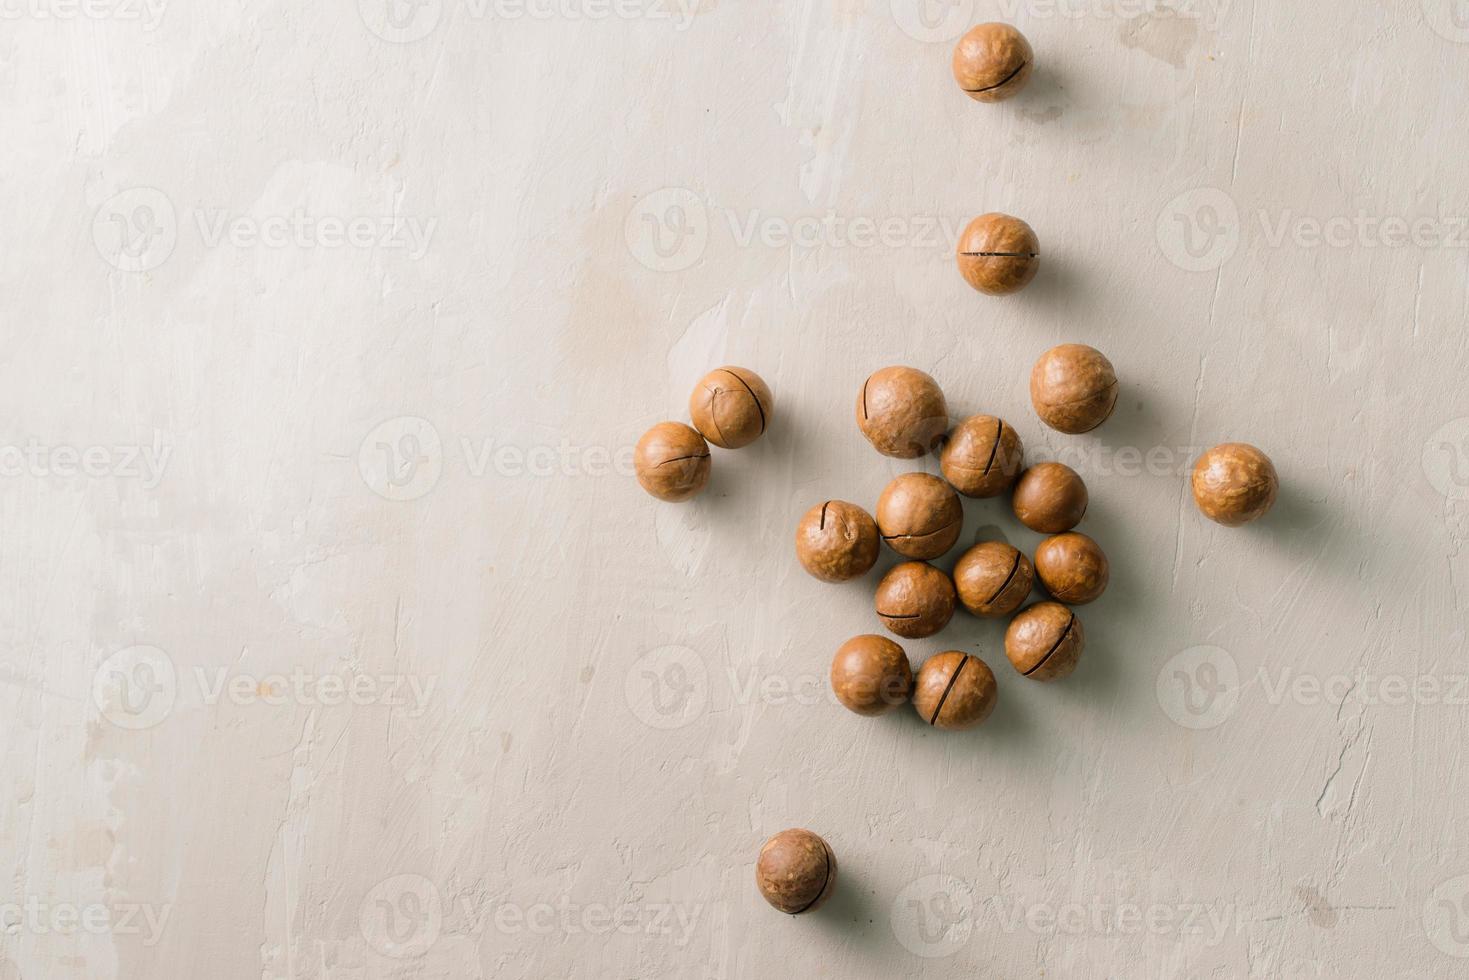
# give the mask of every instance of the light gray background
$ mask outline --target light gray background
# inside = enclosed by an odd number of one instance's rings
[[[1469,64],[1469,8],[1449,0],[1159,5],[1130,0],[716,2],[448,0],[287,3],[29,0],[5,6],[0,74],[5,112],[0,386],[5,790],[0,978],[931,977],[1450,977],[1469,955],[1469,845],[1463,823],[1469,401],[1463,385],[1468,201],[1462,79]],[[979,731],[936,733],[908,713],[863,720],[832,704],[823,678],[840,641],[875,628],[869,578],[837,588],[805,576],[790,545],[799,514],[831,496],[869,506],[902,465],[871,452],[850,414],[862,378],[889,362],[930,370],[959,414],[1002,414],[1033,453],[1073,461],[1093,491],[1084,527],[1112,556],[1112,589],[1082,614],[1090,643],[1078,673],[1056,686],[1025,682],[1003,660],[1001,626],[963,616],[910,655],[963,648],[996,668],[1002,703]],[[693,381],[723,362],[758,370],[778,402],[769,434],[740,453],[716,452],[709,491],[688,506],[656,503],[629,476],[630,447],[650,423],[683,416]],[[1046,432],[1029,409],[1025,379],[1038,353],[1066,340],[1102,348],[1124,384],[1115,417],[1088,437]],[[1284,487],[1270,518],[1242,531],[1211,526],[1192,508],[1182,476],[1197,449],[1227,439],[1255,442],[1275,459]],[[840,894],[821,913],[792,920],[765,907],[751,881],[759,843],[788,825],[818,830],[841,857]],[[1020,214],[1038,230],[1045,264],[1030,290],[1002,301],[973,294],[952,267],[956,230],[986,209]],[[952,39],[990,18],[1020,23],[1040,60],[1028,91],[998,107],[969,102],[948,75]],[[998,501],[971,505],[963,541],[995,533],[1034,546]]]

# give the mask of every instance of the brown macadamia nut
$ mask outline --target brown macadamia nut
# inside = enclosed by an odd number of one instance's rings
[[[946,482],[930,474],[916,472],[899,475],[886,486],[879,498],[876,509],[876,520],[883,540],[898,553],[909,558],[924,560],[940,557],[954,545],[962,529],[962,506],[956,493]]]
[[[773,408],[773,398],[767,385],[757,374],[742,367],[726,366],[710,372],[695,387],[690,397],[689,408],[694,427],[713,445],[728,449],[737,449],[749,444],[762,435],[769,423]]]
[[[947,730],[962,730],[977,726],[988,718],[997,703],[997,685],[992,670],[979,658],[957,651],[945,651],[929,658],[920,668],[913,696],[914,707],[921,718],[928,724]]]
[[[1013,26],[1001,23],[986,23],[975,26],[960,38],[954,50],[952,61],[952,72],[959,86],[972,100],[988,103],[1002,101],[1018,93],[1029,80],[1034,64],[1034,54],[1026,38]]]
[[[1094,348],[1079,344],[1063,344],[1046,351],[1033,366],[1030,382],[1031,401],[1038,416],[1050,427],[1066,434],[1080,434],[1094,429],[1110,416],[1118,396],[1118,382],[1113,366],[1107,358]]]
[[[921,638],[933,635],[949,623],[955,609],[956,594],[953,582],[943,571],[922,562],[910,561],[897,565],[886,573],[876,589],[874,604],[879,617],[889,631],[906,638]]]
[[[832,500],[814,506],[804,514],[797,528],[795,539],[798,559],[809,574],[826,582],[842,582],[865,574],[877,560],[880,548],[879,530],[872,517],[859,506],[844,501]]]
[[[648,493],[664,501],[677,502],[688,500],[704,489],[708,481],[711,467],[709,446],[698,432],[684,424],[668,421],[653,426],[638,440],[634,455],[635,472],[639,483]]]
[[[795,915],[816,909],[830,897],[836,885],[837,863],[831,848],[820,836],[808,830],[796,828],[783,831],[772,837],[762,846],[756,866],[756,882],[761,894],[771,906],[784,913]]]
[[[1034,563],[1036,574],[1045,590],[1054,598],[1071,605],[1085,604],[1093,601],[1103,594],[1109,581],[1109,561],[1095,541],[1086,535],[1076,532],[1069,532],[1045,539],[1036,549]]]
[[[1013,484],[1021,470],[1023,461],[1023,446],[1014,428],[997,417],[976,414],[961,422],[950,434],[941,454],[941,469],[946,479],[961,493],[971,497],[986,498],[1000,495]]]
[[[855,413],[859,427],[866,438],[883,455],[905,459],[918,458],[939,447],[948,425],[947,404],[942,391],[931,376],[914,368],[892,365],[877,371],[865,381],[857,399]]]
[[[1074,670],[1084,647],[1084,635],[1081,622],[1070,609],[1056,602],[1040,602],[1025,609],[1012,620],[1005,634],[1006,653],[1016,671],[1034,680],[1049,681],[1064,678]]]
[[[1035,277],[1040,263],[1038,238],[1029,225],[1021,219],[998,213],[988,213],[974,218],[961,234],[957,248],[957,262],[962,275],[973,288],[988,295],[1007,295],[1023,289]]]
[[[887,713],[911,697],[914,679],[910,661],[901,646],[883,636],[867,634],[848,639],[837,651],[831,664],[830,679],[833,691],[840,702],[850,710],[860,715],[872,717]]]
[[[1088,492],[1080,476],[1068,466],[1055,462],[1045,462],[1031,467],[1022,474],[1015,487],[1012,497],[1012,507],[1017,518],[1027,527],[1040,533],[1055,534],[1070,530],[1080,522],[1088,507]]]
[[[1270,459],[1256,447],[1242,443],[1225,443],[1212,448],[1198,458],[1192,472],[1192,492],[1199,510],[1209,519],[1226,526],[1240,526],[1259,518],[1269,511],[1277,498],[1279,483],[1276,471]]]
[[[970,612],[980,617],[999,617],[1009,615],[1019,608],[1032,590],[1035,572],[1031,562],[1021,551],[1002,541],[988,541],[977,544],[962,555],[954,568],[954,580],[959,599]]]

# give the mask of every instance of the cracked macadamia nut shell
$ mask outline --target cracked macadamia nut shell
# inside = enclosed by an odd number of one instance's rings
[[[837,863],[831,848],[821,837],[808,830],[796,828],[783,831],[770,838],[762,847],[756,865],[756,883],[761,894],[771,906],[784,913],[795,915],[816,909],[830,897],[836,885]]]
[[[830,679],[834,694],[845,707],[860,715],[872,717],[888,713],[911,697],[914,679],[910,662],[902,647],[886,637],[871,634],[850,638],[837,651],[831,664]]]
[[[1020,476],[1012,495],[1012,508],[1017,518],[1027,527],[1040,533],[1055,534],[1070,530],[1080,522],[1088,507],[1088,493],[1084,482],[1076,472],[1066,465],[1055,462],[1044,462],[1031,467]]]
[[[667,421],[653,426],[640,438],[635,448],[634,464],[637,481],[650,494],[664,501],[677,502],[688,500],[704,489],[710,476],[710,450],[704,439],[697,431],[682,423]]]
[[[925,723],[947,730],[962,730],[977,726],[989,717],[997,702],[997,685],[993,672],[981,659],[958,651],[946,651],[933,655],[921,666],[914,689],[913,702],[916,711]]]
[[[797,557],[806,571],[813,576],[826,582],[842,582],[865,574],[876,562],[880,549],[879,529],[872,517],[861,507],[844,501],[832,500],[814,506],[804,514],[796,530],[795,541]]]
[[[875,592],[874,605],[877,613],[886,628],[897,635],[912,639],[931,636],[946,626],[952,617],[957,599],[953,582],[945,572],[923,562],[909,561],[895,566],[884,575]]]
[[[761,436],[769,424],[773,407],[773,398],[767,385],[757,374],[742,367],[726,366],[710,372],[696,385],[690,397],[689,410],[693,425],[709,443],[727,449],[742,448]]]
[[[1040,263],[1038,238],[1029,225],[1021,219],[999,213],[988,213],[974,218],[961,234],[956,251],[958,267],[965,280],[975,289],[989,295],[1007,295],[1023,289],[1036,275]]]
[[[1118,397],[1118,381],[1111,362],[1095,348],[1079,344],[1063,344],[1046,351],[1033,366],[1030,382],[1030,393],[1034,410],[1044,423],[1062,433],[1077,434],[1093,430],[1110,416]]]
[[[962,529],[963,510],[957,494],[944,480],[926,473],[916,472],[899,475],[886,486],[879,498],[876,509],[876,521],[883,540],[899,554],[909,558],[924,560],[940,557],[954,545]]]
[[[1036,548],[1034,563],[1036,574],[1045,590],[1055,599],[1071,605],[1087,604],[1100,597],[1106,589],[1109,578],[1109,561],[1094,539],[1077,532],[1069,532],[1048,538]]]
[[[1084,648],[1084,634],[1081,622],[1070,609],[1056,602],[1040,602],[1025,609],[1012,620],[1005,634],[1005,652],[1015,670],[1025,676],[1038,681],[1049,681],[1064,678],[1073,672]]]
[[[1000,495],[1015,482],[1023,464],[1023,447],[1017,432],[1000,418],[984,415],[975,415],[966,419],[951,431],[941,454],[941,469],[944,476],[955,489],[968,497],[985,498]]]
[[[966,552],[956,564],[953,575],[957,594],[962,604],[973,614],[982,617],[999,617],[1009,615],[1019,608],[1032,591],[1035,573],[1032,564],[1021,551],[1002,541],[988,541],[977,544]]]
[[[1241,443],[1225,443],[1212,448],[1200,456],[1193,468],[1191,481],[1194,499],[1200,511],[1211,520],[1226,526],[1239,526],[1259,518],[1269,511],[1277,498],[1279,483],[1277,474],[1271,460],[1256,447]]]
[[[1034,53],[1026,38],[1013,26],[1001,23],[984,23],[974,27],[960,38],[954,49],[951,66],[954,77],[959,86],[972,100],[988,103],[1002,101],[1018,93],[1027,83],[1033,70]]]
[[[890,366],[875,372],[864,383],[856,401],[855,414],[861,432],[879,452],[889,457],[909,459],[921,457],[939,446],[948,427],[947,404],[942,390],[931,376],[912,367]]]

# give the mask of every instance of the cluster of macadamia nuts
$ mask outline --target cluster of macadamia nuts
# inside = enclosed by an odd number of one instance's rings
[[[813,504],[799,520],[795,537],[797,559],[808,573],[825,582],[844,582],[871,572],[884,545],[901,559],[881,576],[874,591],[874,612],[886,631],[905,640],[928,638],[947,627],[960,607],[979,618],[1008,620],[1003,647],[1016,673],[1036,681],[1060,680],[1075,670],[1084,647],[1084,630],[1072,607],[1094,601],[1104,593],[1109,579],[1108,559],[1093,538],[1074,530],[1087,512],[1088,490],[1075,470],[1054,461],[1026,467],[1021,434],[1000,416],[976,414],[949,425],[948,402],[935,378],[911,366],[890,366],[872,373],[859,389],[854,414],[859,431],[879,453],[898,460],[938,454],[941,476],[917,471],[899,474],[880,493],[873,514],[844,499]],[[956,731],[977,726],[992,714],[999,689],[991,667],[973,654],[950,649],[931,656],[916,670],[902,646],[885,636],[866,633],[843,642],[832,659],[830,681],[837,700],[855,714],[878,717],[909,701],[924,724]],[[1108,359],[1092,348],[1065,344],[1044,354],[1032,375],[1032,400],[1042,421],[1062,431],[1086,432],[1103,423],[1117,399],[1117,378]],[[963,551],[949,573],[935,563],[956,547],[965,521],[960,497],[983,499],[1007,496],[1018,521],[1046,536],[1031,556],[1003,540],[980,541]],[[1025,605],[1037,585],[1050,599]]]
[[[933,377],[912,367],[891,366],[871,374],[858,393],[854,414],[862,435],[883,456],[907,461],[938,453],[942,478],[918,471],[897,476],[882,491],[873,514],[848,501],[828,500],[809,507],[796,528],[796,555],[807,572],[825,582],[848,582],[872,571],[884,543],[902,559],[881,576],[873,596],[877,618],[889,632],[907,640],[929,637],[947,627],[959,606],[978,618],[1008,619],[1003,648],[1015,672],[1034,681],[1056,681],[1074,672],[1085,646],[1084,628],[1073,608],[1096,600],[1104,594],[1111,574],[1108,559],[1096,541],[1075,529],[1087,513],[1089,494],[1080,474],[1058,461],[1024,466],[1024,447],[1017,431],[996,415],[972,415],[950,426],[947,398]],[[925,725],[957,731],[981,725],[997,706],[997,678],[983,660],[961,650],[946,650],[928,657],[916,672],[902,646],[883,635],[861,634],[840,645],[831,663],[831,688],[842,705],[860,716],[881,716],[908,702]],[[744,445],[764,431],[770,409],[769,390],[752,373],[724,367],[704,379],[689,409],[698,431],[674,422],[656,425],[637,446],[638,477],[646,489],[665,500],[683,500],[699,492],[709,477],[709,442],[729,449]],[[1028,389],[1035,414],[1050,429],[1070,436],[1090,432],[1108,420],[1118,400],[1119,380],[1108,357],[1086,344],[1063,344],[1045,351],[1032,368]],[[1239,526],[1263,516],[1275,502],[1279,480],[1269,457],[1248,443],[1224,443],[1201,455],[1192,469],[1192,493],[1201,513],[1224,526]],[[993,211],[970,220],[957,241],[956,260],[962,278],[977,291],[994,296],[1013,294],[1028,286],[1040,270],[1040,244],[1035,230],[1021,218]],[[827,841],[808,830],[791,828],[767,840],[755,866],[758,889],[773,908],[794,915],[816,908],[832,893],[837,861]],[[960,89],[975,102],[995,103],[1020,93],[1033,73],[1036,55],[1025,37],[1011,25],[985,22],[964,33],[953,50],[952,73]],[[951,574],[934,565],[962,538],[962,497],[991,498],[1007,495],[1018,522],[1045,537],[1030,556],[1003,540],[978,541],[958,558]],[[1037,585],[1050,597],[1026,606]]]
[[[724,366],[708,373],[698,382],[689,399],[689,410],[693,426],[671,421],[659,422],[640,437],[634,452],[634,470],[639,483],[650,495],[667,502],[682,502],[695,497],[707,486],[711,469],[710,444],[727,449],[743,448],[759,438],[767,428],[774,405],[770,389],[757,373],[737,366]]]

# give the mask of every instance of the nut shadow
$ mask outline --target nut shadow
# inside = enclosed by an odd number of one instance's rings
[[[874,953],[887,948],[886,930],[876,928],[885,914],[874,900],[874,889],[862,866],[853,867],[847,859],[839,859],[837,885],[829,900],[819,908],[801,917],[808,919],[824,931],[840,933],[842,938]]]

